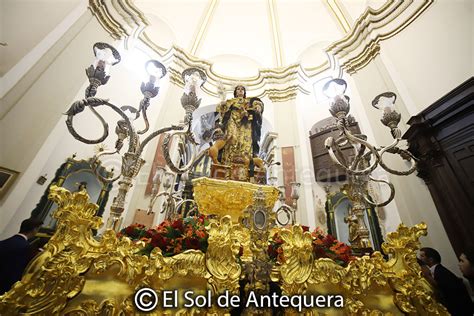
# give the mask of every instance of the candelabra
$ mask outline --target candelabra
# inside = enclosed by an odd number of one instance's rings
[[[299,198],[299,188],[301,184],[297,182],[291,182],[291,193],[292,205],[286,204],[285,197],[285,186],[278,186],[279,192],[279,199],[280,205],[276,211],[276,219],[279,225],[285,226],[289,224],[296,225],[296,220],[297,202]],[[286,222],[280,220],[280,215],[285,213],[287,220]]]
[[[166,171],[165,167],[157,167],[154,174],[152,182],[152,188],[150,200],[147,213],[153,213],[153,207],[157,199],[170,189],[172,186],[172,182],[175,174]],[[158,193],[159,187],[162,183],[164,192]]]
[[[153,212],[153,207],[157,199],[162,196],[165,198],[161,207],[160,214],[165,214],[164,217],[167,220],[174,220],[181,216],[186,217],[192,213],[196,213],[197,205],[193,199],[185,199],[182,195],[182,190],[172,191],[175,174],[166,170],[162,167],[158,167],[153,178],[153,187],[148,209],[148,214]],[[185,203],[190,203],[193,207],[186,211],[181,212]],[[163,184],[163,191],[158,193],[158,188],[161,183]]]
[[[414,172],[416,168],[416,158],[409,152],[397,146],[401,139],[401,132],[398,126],[401,116],[395,109],[396,95],[392,92],[386,92],[376,96],[372,103],[375,108],[383,110],[381,122],[390,129],[394,141],[386,147],[377,147],[370,144],[365,135],[354,134],[348,129],[347,116],[350,109],[349,97],[345,93],[348,84],[341,78],[328,81],[323,88],[324,93],[330,100],[330,112],[337,120],[337,126],[341,133],[337,139],[330,137],[326,140],[325,145],[332,159],[336,164],[344,169],[348,176],[349,188],[349,196],[352,206],[346,219],[349,225],[349,239],[354,249],[364,249],[371,248],[369,232],[364,220],[364,213],[368,206],[385,206],[393,200],[395,192],[394,186],[388,181],[374,178],[371,174],[379,165],[389,173],[397,175],[408,175]],[[368,185],[369,181],[384,183],[390,187],[390,195],[388,199],[379,203],[372,200],[368,194]],[[395,154],[410,162],[410,167],[405,172],[389,168],[383,159],[385,153]],[[354,153],[353,158],[347,160],[342,153],[341,146],[352,145]]]
[[[145,161],[141,157],[145,146],[158,135],[165,134],[163,145],[163,152],[168,167],[175,173],[183,173],[190,169],[196,158],[195,147],[196,143],[191,131],[192,115],[195,109],[199,107],[201,101],[197,96],[196,92],[205,82],[207,78],[203,71],[195,68],[188,68],[181,75],[186,86],[180,102],[185,110],[184,123],[162,128],[148,134],[144,139],[140,139],[141,135],[148,133],[150,127],[147,115],[147,111],[150,105],[150,100],[158,95],[159,89],[159,80],[165,76],[167,72],[166,67],[156,60],[151,60],[146,63],[145,67],[149,76],[148,82],[143,82],[140,87],[143,97],[139,104],[138,109],[131,106],[117,106],[104,99],[95,97],[98,87],[107,83],[110,77],[109,72],[110,68],[120,62],[121,58],[119,52],[109,44],[103,43],[96,43],[93,47],[95,62],[85,71],[89,80],[89,85],[86,90],[84,99],[74,102],[66,113],[67,117],[66,123],[69,131],[75,139],[87,144],[97,144],[103,142],[109,135],[109,126],[101,114],[95,109],[101,106],[109,107],[122,118],[116,123],[115,131],[117,138],[114,151],[102,151],[94,156],[94,160],[98,161],[102,156],[119,154],[126,140],[128,144],[127,151],[121,155],[121,171],[116,177],[103,179],[97,172],[96,174],[104,180],[112,182],[118,180],[119,188],[117,195],[113,200],[107,226],[117,231],[120,229],[126,196],[132,185],[133,180],[138,174]],[[82,112],[87,108],[92,112],[103,126],[103,135],[96,139],[87,139],[78,134],[73,125],[74,117]],[[192,144],[190,155],[183,155],[184,167],[178,167],[173,162],[169,149],[172,139],[179,136],[187,144]],[[145,128],[137,130],[133,124],[142,117]],[[128,113],[132,113],[133,117],[129,117]]]

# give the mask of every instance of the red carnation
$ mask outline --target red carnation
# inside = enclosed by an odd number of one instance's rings
[[[177,219],[179,220],[174,221],[171,225],[172,228],[177,230],[181,232],[185,231],[184,230],[183,223],[182,219]]]
[[[167,243],[166,239],[160,234],[156,234],[152,237],[151,242],[152,246],[154,247],[158,247],[162,249],[163,250],[165,250],[165,247]]]
[[[128,236],[132,236],[134,232],[134,230],[135,230],[133,226],[129,226],[125,228],[125,232]]]
[[[186,238],[184,241],[184,245],[186,249],[200,249],[200,245],[198,239],[194,238]]]
[[[324,238],[324,242],[326,245],[330,245],[329,246],[333,244],[336,239],[331,235],[329,234]]]

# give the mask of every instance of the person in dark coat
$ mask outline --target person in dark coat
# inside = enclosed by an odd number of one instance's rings
[[[474,248],[468,248],[460,255],[459,260],[459,266],[461,271],[463,275],[469,282],[472,290],[474,290]]]
[[[472,316],[474,312],[474,306],[463,281],[441,264],[441,257],[438,251],[432,248],[425,247],[420,249],[420,260],[427,265],[429,269],[423,270],[423,274],[430,284],[432,284],[436,291],[438,300],[444,305],[451,314],[455,316],[460,315],[467,315]]]
[[[0,241],[0,267],[0,295],[1,295],[10,290],[14,283],[20,280],[24,271],[34,254],[28,240],[35,236],[42,224],[42,221],[32,218],[22,221],[19,233],[7,239]]]

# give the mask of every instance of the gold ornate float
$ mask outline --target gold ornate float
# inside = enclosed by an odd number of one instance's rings
[[[58,229],[41,254],[31,263],[21,281],[16,283],[10,291],[0,297],[0,315],[26,314],[31,315],[129,315],[140,314],[134,304],[134,293],[144,287],[153,288],[159,296],[167,290],[179,290],[178,296],[191,289],[198,293],[208,293],[214,298],[226,291],[231,295],[239,292],[239,282],[245,275],[244,267],[250,267],[239,260],[239,250],[243,242],[241,236],[265,236],[264,230],[270,228],[271,217],[246,227],[235,223],[227,215],[208,225],[208,252],[189,250],[172,257],[164,257],[157,247],[149,257],[137,253],[141,245],[133,243],[127,238],[118,238],[113,230],[107,230],[100,239],[93,238],[93,230],[102,226],[102,219],[93,215],[98,206],[88,202],[89,197],[85,191],[72,193],[62,188],[52,186],[50,196],[59,206],[54,216],[58,219]],[[270,275],[272,281],[279,284],[283,295],[324,294],[341,295],[344,299],[344,307],[335,309],[303,309],[306,315],[400,315],[404,314],[431,315],[447,315],[447,311],[433,299],[433,293],[428,283],[422,278],[415,254],[420,245],[418,239],[427,233],[426,224],[420,224],[410,228],[401,224],[396,232],[388,234],[383,249],[388,256],[388,260],[379,252],[352,261],[347,267],[343,267],[328,259],[314,260],[311,250],[311,236],[299,226],[279,231],[284,240],[283,251],[286,260],[283,264],[272,266]],[[210,308],[184,308],[181,299],[175,309],[165,309],[160,302],[150,315],[201,314],[217,315],[229,313],[229,309],[218,308],[214,301]],[[252,239],[251,248],[252,253],[251,260],[260,260],[259,243]],[[260,208],[246,213],[259,219]],[[284,314],[298,314],[298,310],[287,308]],[[255,196],[262,202],[261,192]],[[256,286],[254,290],[258,291],[263,288]],[[260,247],[266,246],[266,242],[260,243]],[[270,310],[261,308],[262,313]],[[252,307],[246,313],[252,314]]]

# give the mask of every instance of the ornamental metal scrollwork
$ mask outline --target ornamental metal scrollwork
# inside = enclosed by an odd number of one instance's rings
[[[89,85],[85,92],[85,99],[74,102],[66,113],[66,124],[69,131],[74,138],[86,144],[99,144],[109,137],[109,126],[103,116],[97,111],[98,107],[104,106],[111,109],[121,117],[116,124],[115,132],[117,136],[115,150],[99,152],[93,159],[97,161],[104,156],[119,154],[128,137],[128,147],[126,152],[120,156],[122,161],[120,173],[116,177],[106,178],[100,177],[104,181],[113,182],[119,180],[119,188],[117,196],[113,200],[107,227],[118,231],[121,225],[126,197],[132,185],[133,180],[138,174],[145,161],[141,157],[145,146],[158,135],[165,134],[165,141],[163,145],[165,160],[170,169],[179,174],[185,172],[191,168],[196,158],[196,142],[191,131],[192,114],[199,106],[201,101],[197,94],[199,88],[206,82],[207,78],[204,72],[196,68],[190,68],[185,70],[182,75],[185,83],[185,91],[181,99],[182,105],[186,112],[183,124],[162,128],[151,133],[141,141],[139,136],[148,132],[150,126],[147,114],[151,99],[157,96],[159,92],[159,80],[167,74],[166,67],[156,60],[151,60],[146,63],[146,67],[149,77],[148,82],[143,82],[140,87],[143,97],[137,108],[127,105],[119,107],[111,103],[106,99],[95,98],[98,87],[107,83],[110,77],[108,74],[110,67],[120,62],[121,58],[117,50],[108,44],[104,43],[96,43],[93,48],[96,62],[85,70],[89,80]],[[99,121],[103,128],[102,135],[95,139],[89,139],[80,135],[74,127],[74,117],[82,113],[87,107]],[[189,154],[183,154],[184,167],[176,166],[171,156],[170,141],[176,137],[183,137],[183,143],[188,145]],[[134,122],[142,118],[145,127],[139,131],[135,129]],[[131,112],[131,117],[126,113]]]

